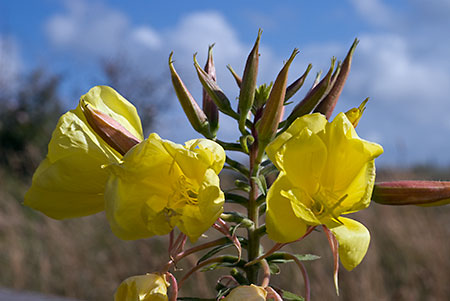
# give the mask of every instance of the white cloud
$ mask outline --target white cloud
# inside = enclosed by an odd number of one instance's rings
[[[364,19],[376,25],[385,27],[390,25],[394,22],[397,22],[396,17],[389,6],[385,5],[382,0],[349,0],[354,6],[355,8]]]
[[[83,54],[108,55],[112,54],[120,48],[124,38],[128,34],[129,26],[128,19],[120,12],[113,10],[98,2],[90,3],[83,1],[65,1],[66,11],[53,16],[45,23],[45,31],[51,43],[55,46],[64,50],[69,50]]]

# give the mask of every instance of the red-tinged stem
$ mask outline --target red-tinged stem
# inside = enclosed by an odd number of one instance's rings
[[[265,288],[268,287],[268,286],[270,282],[270,268],[267,261],[266,260],[262,260],[261,263],[263,271],[263,277],[262,281],[261,286]]]
[[[279,294],[271,287],[267,287],[265,288],[268,294],[267,295],[267,300],[272,299],[275,301],[283,301],[283,300]]]
[[[171,289],[171,292],[170,296],[169,301],[176,301],[177,299],[178,291],[178,287],[176,279],[171,273],[168,272],[165,274],[169,280],[170,285]]]
[[[305,301],[310,301],[310,284],[308,275],[305,267],[301,261],[295,256],[291,254],[288,253],[284,255],[286,259],[292,259],[296,263],[302,274],[304,279],[305,291]]]
[[[207,259],[209,260],[204,261],[197,265],[187,272],[179,282],[179,286],[181,289],[181,287],[186,280],[195,272],[203,267],[212,263],[219,262],[223,261],[223,256],[219,257],[218,257]]]
[[[223,234],[232,241],[238,252],[238,262],[241,258],[242,250],[241,245],[236,235],[231,235],[228,227],[226,223],[220,218],[218,220],[219,224],[213,224],[213,228],[214,228]]]
[[[229,275],[224,275],[219,278],[218,283],[221,283],[223,279],[225,279],[229,281],[224,285],[228,286],[233,282],[236,286],[240,285],[239,283],[233,276]]]
[[[331,249],[333,254],[334,264],[334,271],[333,276],[337,295],[339,296],[338,276],[339,264],[339,258],[338,243],[336,238],[332,232],[324,225],[322,225],[323,228],[328,240]]]
[[[209,248],[221,245],[222,244],[227,242],[229,240],[226,238],[221,238],[216,240],[208,242],[204,244],[199,245],[182,252],[173,257],[162,269],[163,274],[164,273],[168,271],[168,270],[180,260],[192,254],[203,250]]]

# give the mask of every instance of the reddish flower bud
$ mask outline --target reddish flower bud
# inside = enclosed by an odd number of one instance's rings
[[[388,205],[409,205],[432,206],[438,206],[448,204],[450,203],[450,182],[432,181],[395,181],[391,182],[383,182],[375,184],[372,196],[372,200],[378,203]]]
[[[93,108],[86,103],[82,100],[81,108],[86,119],[88,123],[97,134],[110,146],[121,154],[124,155],[130,149],[137,144],[141,142],[140,139],[137,138],[118,122],[109,116]]]

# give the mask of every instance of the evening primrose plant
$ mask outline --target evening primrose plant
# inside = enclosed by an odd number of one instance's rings
[[[370,235],[367,227],[347,215],[368,207],[372,198],[379,203],[394,205],[412,204],[424,206],[449,204],[450,198],[450,184],[442,182],[406,181],[375,184],[375,159],[384,152],[380,145],[360,138],[355,129],[360,121],[367,102],[331,117],[350,70],[353,53],[358,43],[356,39],[342,63],[332,59],[330,68],[322,79],[318,73],[312,87],[300,101],[295,98],[311,69],[311,64],[295,81],[288,85],[289,69],[299,50],[294,50],[272,84],[257,85],[261,30],[247,59],[242,77],[228,67],[239,89],[237,101],[230,101],[217,83],[211,45],[209,49],[206,65],[202,69],[194,54],[194,67],[203,88],[202,107],[197,103],[176,71],[172,52],[169,57],[169,68],[174,90],[190,124],[203,137],[189,140],[183,144],[174,143],[153,133],[144,139],[141,122],[134,106],[111,87],[97,86],[81,97],[78,106],[61,117],[51,138],[47,155],[34,174],[31,187],[26,194],[24,204],[56,219],[80,217],[104,211],[113,233],[122,240],[146,239],[158,235],[167,236],[168,257],[159,270],[126,278],[118,287],[114,297],[115,301],[171,300],[310,300],[309,278],[303,261],[319,259],[315,255],[289,253],[281,249],[288,244],[304,240],[313,232],[322,232],[329,243],[334,260],[334,279],[337,295],[339,262],[348,270],[354,269],[363,259],[369,247]],[[196,272],[220,268],[227,273],[217,280],[217,294],[208,298],[178,297],[178,293],[184,282]],[[276,264],[295,264],[304,278],[304,292],[289,292],[271,283],[271,274],[276,272]],[[240,135],[233,141],[223,141],[217,138],[220,114],[233,118]],[[224,168],[233,171],[239,179],[231,190],[222,191],[219,176]],[[193,254],[201,258],[177,280],[173,274],[178,263]],[[203,234],[210,228],[216,229],[220,237],[208,238]],[[273,242],[270,248],[264,249],[260,240],[266,236]],[[235,151],[249,158],[244,162],[233,159]],[[284,117],[285,107],[292,103],[291,113]],[[227,204],[233,204],[243,210],[230,211]],[[227,248],[234,248],[233,254],[222,254]],[[186,247],[188,238],[192,246]]]

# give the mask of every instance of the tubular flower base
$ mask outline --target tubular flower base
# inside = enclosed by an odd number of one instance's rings
[[[225,153],[221,146],[211,140],[201,139],[188,141],[184,146],[162,139],[156,134],[151,134],[149,138],[133,148],[125,155],[120,163],[110,165],[106,168],[111,174],[108,181],[105,193],[107,216],[113,231],[119,238],[128,240],[168,234],[176,226],[193,241],[206,231],[217,219],[223,211],[224,195],[219,186],[218,174],[221,170],[225,161]]]
[[[266,290],[262,287],[254,285],[246,286],[248,285],[242,285],[244,286],[239,286],[233,289],[228,296],[223,299],[225,301],[243,301],[241,300],[250,301],[265,301],[266,299],[267,294]]]
[[[167,293],[167,289],[169,285],[162,275],[156,274],[145,274],[147,275],[132,276],[123,281],[117,289],[114,297],[114,301],[168,301]]]
[[[60,118],[49,144],[47,157],[43,160],[34,174],[31,187],[25,196],[24,204],[42,212],[51,217],[57,219],[71,218],[89,215],[104,210],[104,201],[103,192],[109,175],[107,171],[100,167],[105,164],[118,163],[123,156],[109,145],[92,129],[83,113],[83,106],[88,106],[112,118],[139,140],[143,140],[141,122],[134,106],[110,87],[102,86],[97,86],[81,97],[80,102],[76,109],[69,111]]]
[[[284,243],[296,240],[304,234],[308,225],[326,225],[333,233],[339,242],[340,259],[346,269],[351,270],[360,263],[367,250],[370,238],[369,232],[362,224],[340,215],[358,211],[365,208],[369,205],[375,178],[375,170],[374,159],[382,153],[383,149],[380,145],[363,140],[358,137],[352,124],[342,112],[330,124],[325,117],[319,113],[299,117],[290,127],[270,144],[266,150],[269,157],[279,170],[280,174],[268,192],[267,201],[267,213],[266,224],[269,237],[275,241]]]

